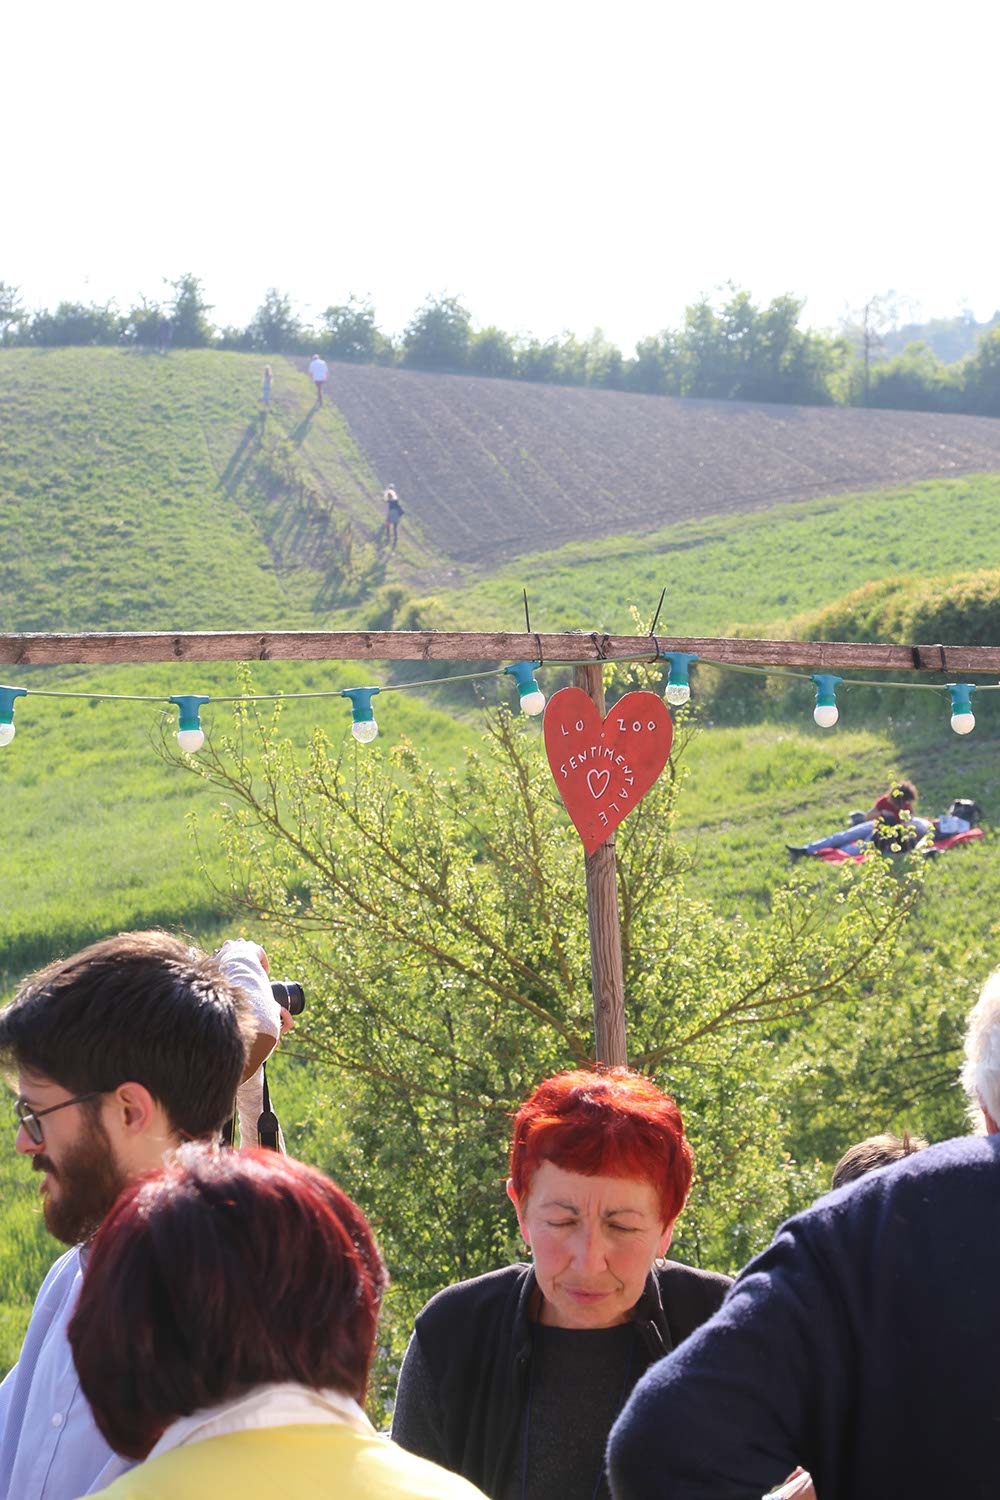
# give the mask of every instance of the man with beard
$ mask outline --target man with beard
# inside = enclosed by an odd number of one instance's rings
[[[34,1170],[43,1174],[40,1187],[47,1229],[72,1248],[53,1265],[38,1296],[18,1363],[0,1386],[0,1500],[72,1500],[105,1486],[132,1464],[114,1454],[99,1433],[79,1388],[65,1330],[75,1306],[91,1239],[126,1181],[162,1164],[163,1156],[185,1140],[213,1137],[230,1114],[258,1030],[246,998],[219,963],[163,932],[140,932],[107,939],[30,977],[0,1016],[0,1060],[18,1074],[16,1150],[31,1157]]]

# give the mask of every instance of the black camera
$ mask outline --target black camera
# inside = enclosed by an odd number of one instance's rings
[[[274,998],[279,1005],[284,1007],[294,1016],[304,1013],[305,1003],[304,991],[301,984],[287,979],[283,981],[271,982],[271,989]]]

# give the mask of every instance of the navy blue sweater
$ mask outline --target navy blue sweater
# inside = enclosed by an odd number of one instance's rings
[[[611,1433],[610,1474],[615,1500],[755,1500],[800,1464],[811,1470],[819,1500],[885,1500],[894,1496],[994,1500],[1000,1492],[1000,1136],[945,1142],[839,1190],[781,1228],[770,1248],[747,1267],[717,1314],[677,1350],[645,1373]]]

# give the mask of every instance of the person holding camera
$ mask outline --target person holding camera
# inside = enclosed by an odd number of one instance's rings
[[[256,1027],[256,1036],[251,1046],[247,1075],[238,1090],[236,1102],[241,1147],[248,1148],[262,1144],[258,1127],[266,1112],[270,1113],[266,1090],[265,1063],[286,1031],[294,1027],[294,1019],[287,1005],[280,1002],[269,979],[269,964],[265,950],[251,940],[235,939],[223,943],[216,955],[225,976],[241,990],[250,1008]],[[285,1152],[284,1138],[275,1120],[276,1149]]]

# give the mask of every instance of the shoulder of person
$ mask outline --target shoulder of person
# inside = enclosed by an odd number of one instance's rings
[[[734,1280],[728,1275],[686,1265],[669,1259],[663,1268],[654,1268],[665,1312],[671,1323],[679,1317],[692,1316],[700,1322],[712,1315],[722,1303]]]
[[[383,1475],[387,1485],[386,1490],[379,1489],[377,1494],[424,1497],[428,1500],[475,1500],[483,1494],[467,1480],[437,1463],[409,1451],[394,1440],[376,1437],[359,1444],[364,1455],[354,1468],[361,1474],[370,1466]]]
[[[532,1269],[527,1263],[517,1263],[441,1289],[426,1305],[415,1320],[418,1334],[436,1333],[457,1326],[468,1326],[481,1317],[494,1315],[508,1305],[515,1310]]]
[[[65,1251],[52,1265],[46,1275],[37,1295],[35,1305],[36,1312],[45,1307],[54,1311],[71,1295],[75,1295],[75,1288],[83,1269],[81,1257],[81,1246],[77,1245]]]

